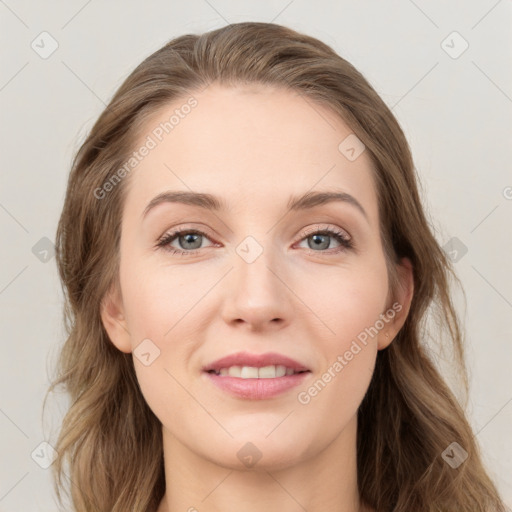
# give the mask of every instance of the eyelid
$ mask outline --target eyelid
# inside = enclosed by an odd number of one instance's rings
[[[318,232],[325,231],[334,231],[344,236],[348,240],[352,240],[352,236],[348,232],[348,231],[335,225],[327,223],[316,223],[316,224],[308,228],[303,232],[300,235],[297,240],[298,241],[302,240],[311,234],[314,234]]]
[[[210,238],[215,238],[215,236],[212,231],[212,230],[205,226],[201,224],[195,223],[187,223],[181,224],[173,225],[166,229],[163,233],[159,238],[160,239],[167,235],[167,234],[185,232],[194,231],[199,232],[206,235]]]
[[[311,234],[313,234],[325,230],[330,231],[334,230],[344,235],[347,240],[351,240],[352,238],[348,231],[342,228],[326,223],[317,223],[307,228],[297,236],[294,242],[295,243],[302,240]],[[184,224],[186,225],[180,225],[176,228],[172,227],[168,228],[158,239],[158,241],[170,234],[176,235],[185,232],[191,232],[196,231],[207,236],[211,239],[215,238],[209,229],[205,227],[196,228],[191,225]]]
[[[156,244],[156,248],[162,247],[163,248],[161,242],[170,237],[175,239],[184,233],[194,232],[208,239],[212,242],[212,246],[218,244],[208,228],[202,226],[200,227],[195,227],[189,224],[185,224],[183,225],[173,226],[165,230],[165,232],[157,239]],[[192,250],[186,252],[192,252],[200,249]]]
[[[171,227],[157,240],[155,248],[164,250],[176,255],[183,256],[187,255],[192,256],[203,249],[218,246],[218,242],[215,241],[215,237],[210,234],[210,230],[206,227],[196,228],[186,224],[175,227]],[[356,246],[351,235],[344,229],[336,225],[332,225],[327,223],[317,223],[303,230],[293,243],[295,245],[305,240],[310,236],[314,234],[323,234],[336,239],[341,245],[336,252],[343,252],[349,250],[356,250]],[[213,243],[209,246],[196,249],[186,250],[173,248],[170,244],[182,235],[181,234],[194,233],[206,238]],[[309,252],[328,255],[330,250],[324,251],[315,251],[311,249],[305,249]]]

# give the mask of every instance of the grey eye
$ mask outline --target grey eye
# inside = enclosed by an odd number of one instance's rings
[[[319,234],[314,234],[308,237],[307,236],[308,242],[308,244],[309,248],[314,249],[327,249],[329,248],[331,235]],[[314,240],[311,244],[309,240]]]
[[[186,233],[188,234],[178,236],[177,239],[181,248],[184,249],[197,249],[201,247],[202,239],[202,235],[197,233]],[[184,240],[184,243],[181,242]]]

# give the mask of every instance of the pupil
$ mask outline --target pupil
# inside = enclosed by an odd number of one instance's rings
[[[186,239],[185,240],[185,244],[192,243],[192,244],[198,240],[200,235],[191,233],[186,235],[185,234],[182,238]],[[199,246],[195,247],[186,247],[194,249],[197,248],[201,245],[199,242]],[[192,236],[192,240],[191,238]]]
[[[312,237],[315,241],[314,243],[316,248],[318,248],[318,246],[322,244],[322,240],[321,239],[322,237],[327,238],[327,235],[320,235],[317,234],[312,236]],[[329,244],[328,240],[326,246],[325,245],[325,240],[324,242],[324,247],[321,248],[328,248]],[[319,239],[320,237],[320,241]],[[310,247],[311,249],[311,246]]]

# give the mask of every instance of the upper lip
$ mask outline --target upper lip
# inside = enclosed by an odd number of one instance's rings
[[[239,352],[221,358],[203,367],[203,371],[207,372],[213,370],[217,372],[224,368],[228,368],[234,366],[244,366],[260,368],[262,367],[274,365],[281,365],[292,369],[296,372],[303,371],[309,371],[309,368],[295,360],[282,354],[270,352],[262,354],[253,354],[246,352]]]

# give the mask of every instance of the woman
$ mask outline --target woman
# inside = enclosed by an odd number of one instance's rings
[[[466,512],[506,510],[484,466],[463,409],[437,370],[424,344],[428,335],[450,344],[467,394],[462,331],[450,297],[449,276],[457,277],[424,216],[408,144],[394,116],[361,74],[323,42],[275,24],[245,22],[203,34],[179,36],[142,62],[123,83],[76,155],[57,232],[57,260],[65,292],[69,336],[62,351],[54,387],[62,383],[72,399],[56,445],[58,456],[54,464],[58,498],[68,464],[72,505],[79,511],[321,511]],[[427,312],[435,317],[438,333],[425,324]]]

